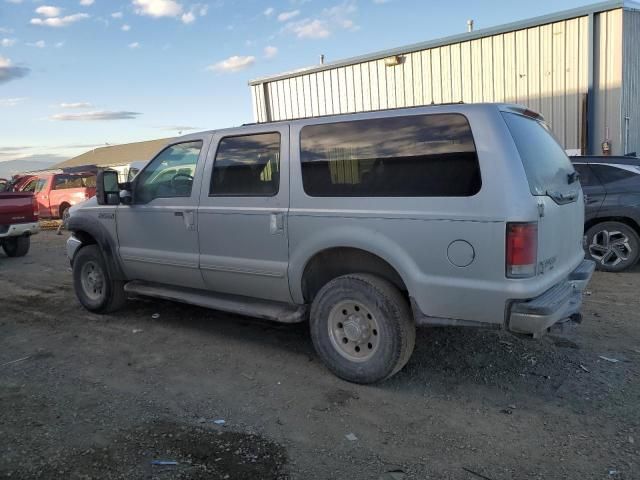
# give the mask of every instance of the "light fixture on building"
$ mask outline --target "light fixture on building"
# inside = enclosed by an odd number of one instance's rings
[[[391,56],[384,59],[385,66],[390,67],[400,65],[402,62],[402,57],[399,55],[393,55],[395,56]]]

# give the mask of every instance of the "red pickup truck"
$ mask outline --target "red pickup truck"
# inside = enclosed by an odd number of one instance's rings
[[[51,174],[28,175],[17,179],[13,187],[13,191],[33,192],[37,199],[41,218],[63,218],[66,212],[72,206],[85,201],[95,195],[95,174],[89,173],[82,174],[55,173]]]
[[[17,257],[26,255],[30,246],[30,236],[38,232],[38,216],[39,216],[37,199],[32,193],[24,192],[2,192],[0,195],[0,243],[6,255],[10,257]]]

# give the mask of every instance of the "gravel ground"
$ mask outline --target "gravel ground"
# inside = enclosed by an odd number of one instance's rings
[[[548,336],[537,342],[500,332],[468,329],[420,329],[415,353],[405,369],[385,384],[370,386],[351,385],[332,376],[315,357],[306,325],[282,325],[156,300],[131,300],[124,311],[101,317],[82,310],[72,291],[70,270],[64,255],[64,237],[46,230],[34,238],[30,255],[17,260],[0,256],[0,478],[38,479],[141,478],[174,479],[493,479],[640,479],[640,268],[625,274],[596,274],[585,299],[585,322],[569,337]]]

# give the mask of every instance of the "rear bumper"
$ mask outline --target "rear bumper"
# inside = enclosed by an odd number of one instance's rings
[[[564,280],[537,297],[526,301],[516,301],[511,304],[508,317],[508,329],[515,333],[529,334],[535,337],[542,335],[555,324],[563,321],[579,313],[582,303],[582,293],[590,280],[595,268],[595,263],[589,259],[584,261]]]
[[[17,237],[27,235],[32,235],[38,233],[39,229],[39,225],[38,222],[32,222],[30,223],[25,223],[17,224],[6,226],[0,226],[0,239],[4,238],[13,237]]]

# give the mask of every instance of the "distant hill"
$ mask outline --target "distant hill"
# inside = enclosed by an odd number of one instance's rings
[[[49,169],[54,164],[64,160],[64,157],[53,155],[43,155],[37,156],[33,156],[17,160],[0,161],[0,178],[10,178],[13,174],[29,171]]]

